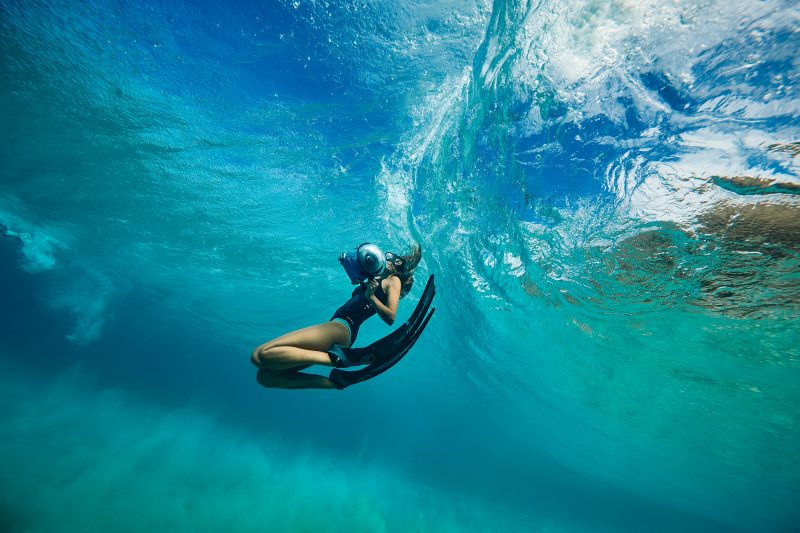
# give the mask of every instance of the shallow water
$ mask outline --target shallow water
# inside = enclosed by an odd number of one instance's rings
[[[137,5],[102,0],[86,6],[64,1],[0,3],[0,184],[0,354],[0,413],[0,529],[14,531],[159,530],[561,531],[789,531],[795,528],[800,482],[799,262],[798,9],[790,2],[480,2],[243,2],[222,4],[166,1]],[[336,256],[365,240],[396,250],[420,242],[424,257],[416,279],[437,275],[437,314],[413,351],[392,372],[343,392],[266,390],[257,385],[248,358],[251,348],[286,331],[327,319],[351,290]],[[366,344],[390,331],[376,319],[365,324],[357,342]],[[399,310],[407,318],[422,289],[419,282]]]

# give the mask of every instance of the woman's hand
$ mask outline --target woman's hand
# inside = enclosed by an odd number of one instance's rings
[[[379,281],[374,279],[370,279],[365,285],[365,296],[371,303],[374,293],[378,286]]]

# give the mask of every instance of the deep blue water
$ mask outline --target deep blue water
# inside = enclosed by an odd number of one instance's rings
[[[563,2],[147,2],[19,2],[0,2],[0,230],[0,396],[0,529],[11,531],[339,531],[794,531],[800,494],[800,275],[800,116],[797,8],[792,2],[633,2],[574,0]],[[422,245],[418,282],[399,310],[407,318],[429,273],[437,274],[437,314],[407,359],[383,376],[343,391],[286,391],[260,388],[248,358],[253,347],[284,332],[325,320],[351,292],[337,255],[365,240],[393,250]],[[357,344],[365,344],[391,331],[376,318],[364,324]]]

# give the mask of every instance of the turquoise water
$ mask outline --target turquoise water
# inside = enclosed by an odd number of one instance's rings
[[[103,0],[87,4],[61,1],[0,3],[0,225],[0,398],[0,529],[10,531],[529,531],[794,531],[800,490],[800,325],[800,199],[797,7],[789,2],[474,2],[153,2],[137,5]],[[283,332],[327,319],[351,289],[336,257],[364,240],[397,250],[417,241],[424,251],[417,281],[437,274],[437,314],[409,356],[385,375],[342,392],[263,390],[248,359],[251,348]],[[363,325],[358,345],[381,337],[390,330],[376,319]],[[419,282],[399,310],[407,318],[422,289]]]

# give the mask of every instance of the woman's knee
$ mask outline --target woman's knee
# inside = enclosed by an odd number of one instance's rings
[[[251,363],[257,367],[262,368],[270,362],[271,358],[271,354],[272,346],[266,344],[260,346],[253,350],[250,359]]]

